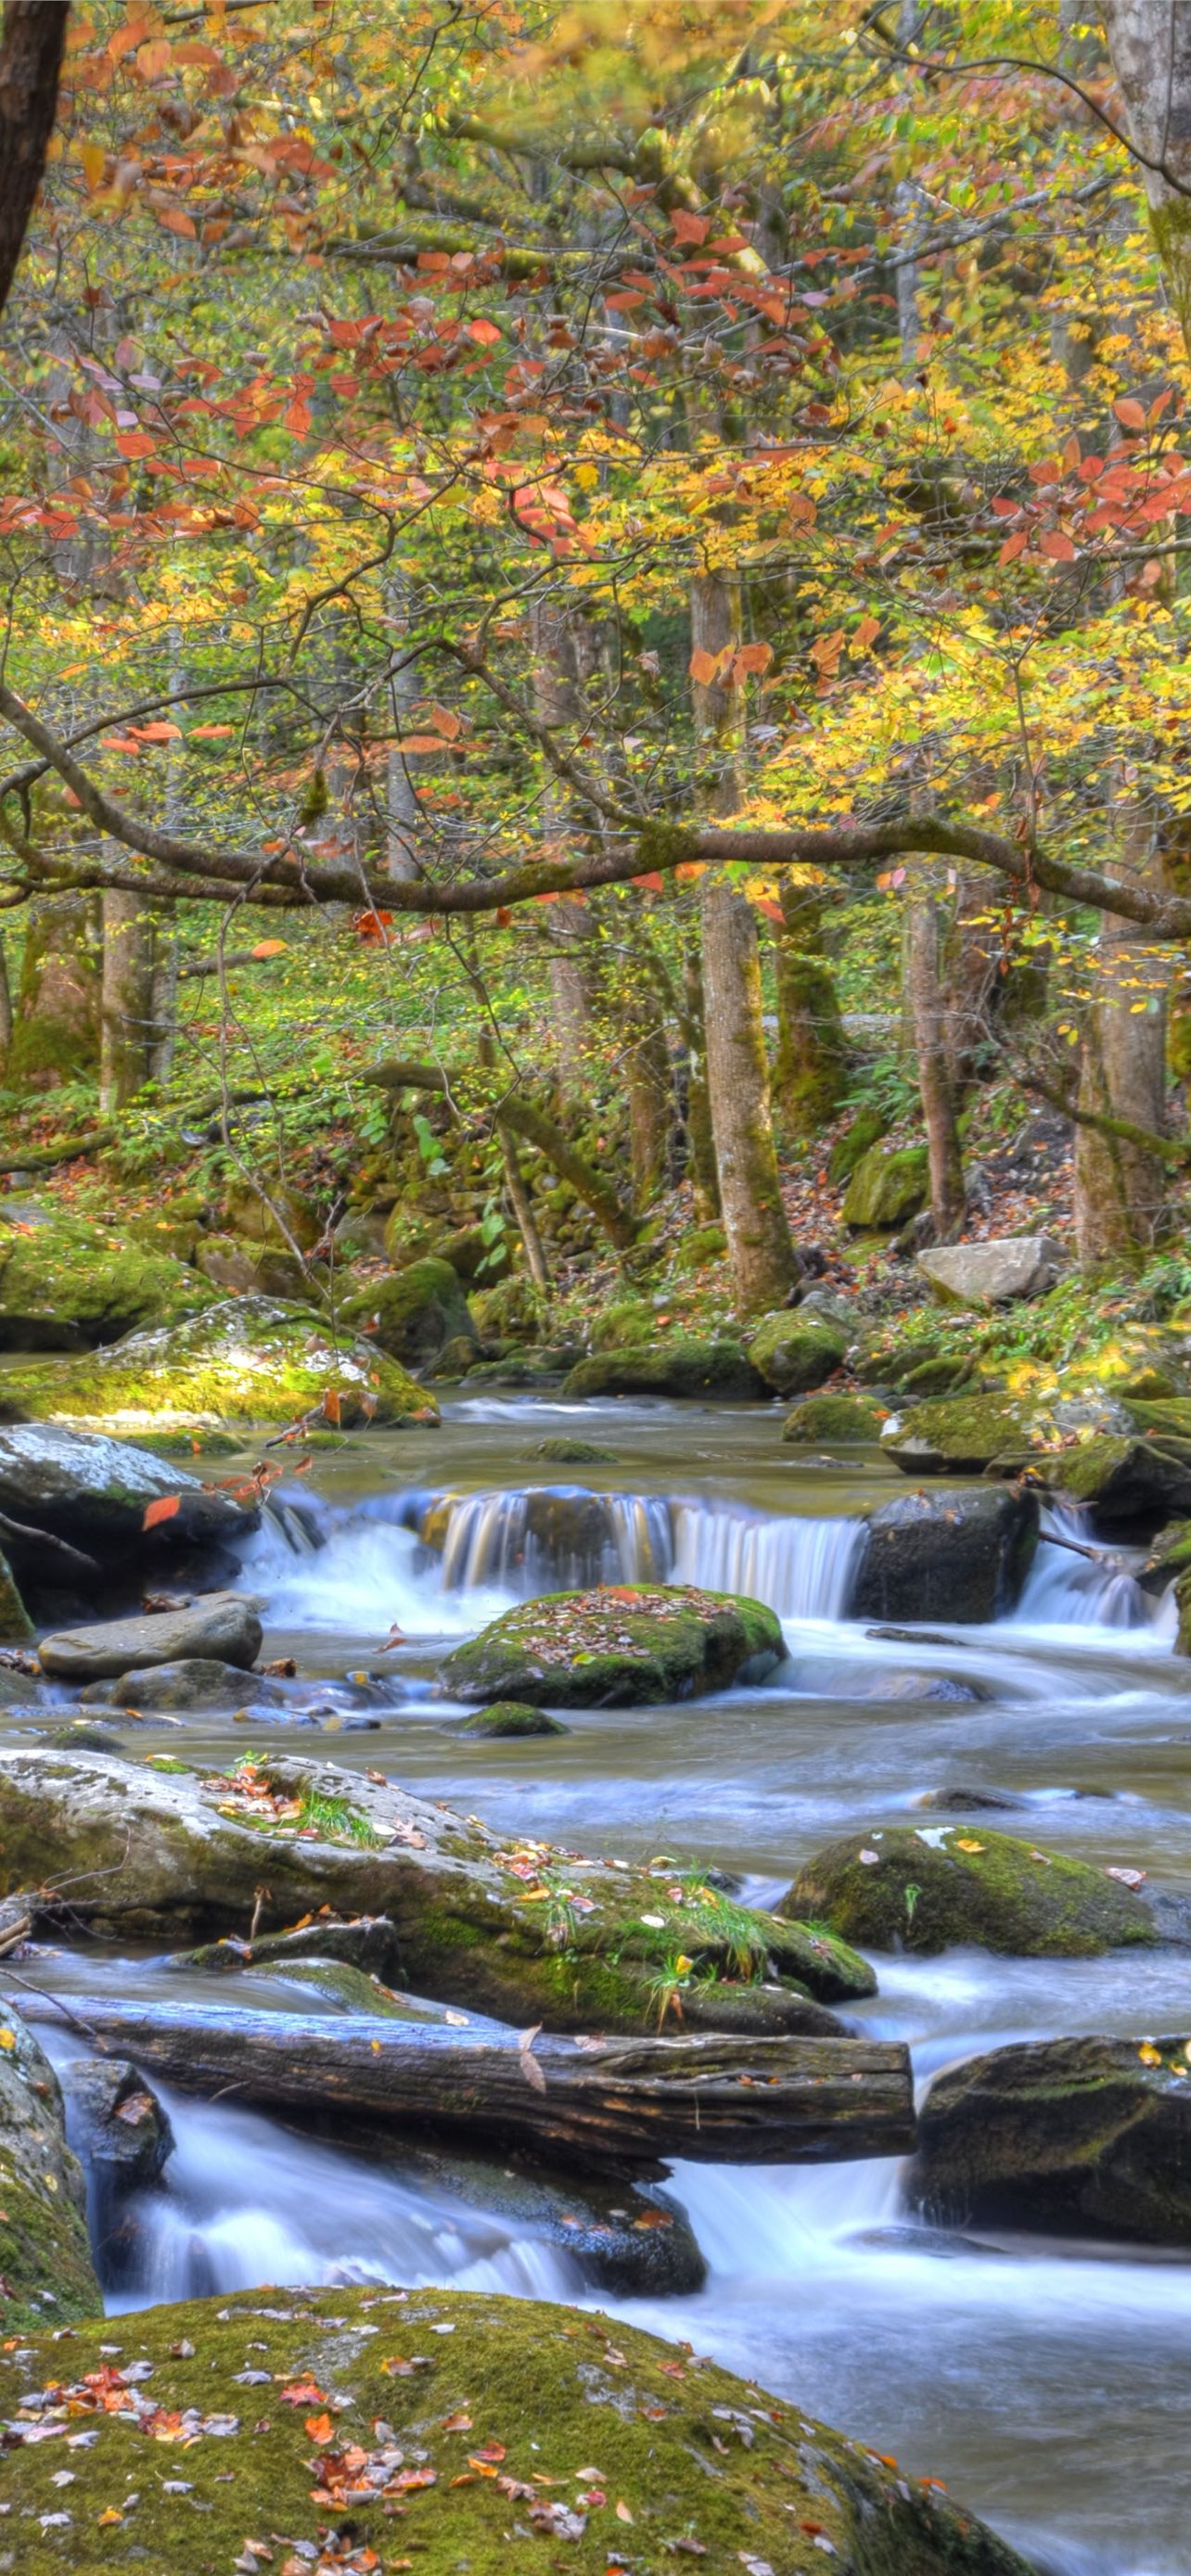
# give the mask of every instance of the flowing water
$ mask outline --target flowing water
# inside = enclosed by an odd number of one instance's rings
[[[1154,1887],[1191,1876],[1191,1666],[1173,1656],[1170,1612],[1141,1592],[1119,1550],[1087,1558],[1044,1543],[1017,1611],[987,1627],[872,1633],[843,1616],[865,1539],[859,1513],[902,1482],[880,1464],[807,1460],[782,1449],[777,1410],[482,1401],[456,1403],[441,1431],[368,1438],[320,1461],[313,1480],[271,1512],[243,1572],[268,1603],[266,1655],[294,1654],[300,1673],[274,1711],[184,1720],[187,1757],[268,1741],[273,1723],[317,1720],[334,1758],[368,1765],[512,1830],[615,1853],[720,1862],[761,1902],[786,1886],[804,1857],[838,1834],[910,1817],[933,1790],[997,1790],[1021,1802],[996,1822],[1092,1861],[1144,1867]],[[1191,2369],[1191,2264],[1120,2247],[931,2232],[905,2212],[896,2163],[761,2171],[678,2165],[673,2180],[710,2266],[706,2288],[685,2300],[600,2303],[715,2356],[952,2488],[1055,2576],[1169,2576],[1191,2569],[1181,2430]],[[163,2189],[141,2198],[132,2252],[110,2295],[119,2306],[266,2281],[388,2278],[571,2299],[586,2296],[576,2263],[539,2231],[404,2170],[232,2107],[169,2097],[178,2143]],[[433,1682],[442,1647],[527,1593],[598,1579],[680,1579],[757,1594],[782,1616],[789,1659],[766,1684],[678,1707],[570,1713],[565,1738],[511,1742],[470,1740]],[[1188,1955],[1171,1950],[1077,1962],[1000,1960],[977,1952],[876,1960],[881,1991],[856,2022],[873,2035],[909,2041],[920,2080],[974,2049],[1063,2032],[1133,2033],[1191,2028]],[[616,1463],[560,1474],[534,1451],[559,1432],[607,1445]],[[151,1991],[152,1964],[111,1962],[102,1972]],[[1071,1516],[1051,1519],[1052,1535],[1086,1544],[1087,1531]],[[166,1727],[138,1730],[138,1751],[179,1740]]]

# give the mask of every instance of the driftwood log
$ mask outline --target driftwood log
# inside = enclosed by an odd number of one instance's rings
[[[370,2014],[308,2015],[182,2001],[129,2003],[70,1995],[70,2016],[150,2073],[193,2093],[324,2114],[348,2113],[406,2128],[426,2126],[606,2169],[640,2172],[672,2157],[743,2163],[814,2162],[899,2154],[913,2149],[915,2132],[909,2052],[901,2045],[849,2038],[744,2038],[711,2033],[680,2038],[624,2036],[578,2039],[473,2021],[466,2027],[399,2022]],[[24,1990],[12,2000],[25,2020],[46,2023],[60,2018],[55,1999]]]

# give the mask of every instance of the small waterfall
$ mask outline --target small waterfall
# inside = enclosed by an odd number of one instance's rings
[[[552,1588],[583,1588],[606,1580],[633,1583],[669,1580],[672,1559],[671,1508],[667,1500],[636,1495],[602,1495],[571,1486],[495,1492],[448,1500],[441,1546],[443,1590],[448,1593],[489,1585],[524,1596]],[[444,1507],[431,1505],[420,1527],[427,1544]]]
[[[673,1580],[757,1598],[786,1619],[832,1621],[844,1618],[858,1563],[868,1540],[863,1520],[799,1518],[756,1519],[707,1505],[691,1503],[675,1506]]]
[[[1097,1549],[1093,1556],[1071,1551],[1093,1548],[1084,1516],[1070,1507],[1052,1505],[1042,1508],[1040,1543],[1014,1617],[1018,1623],[1049,1626],[1140,1629],[1158,1625],[1163,1604],[1143,1591],[1128,1568],[1125,1551],[1111,1548]],[[1072,1544],[1050,1544],[1054,1539]]]

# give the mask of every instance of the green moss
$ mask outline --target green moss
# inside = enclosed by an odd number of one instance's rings
[[[783,1428],[783,1441],[795,1445],[816,1445],[823,1441],[843,1442],[872,1441],[878,1439],[885,1417],[884,1408],[867,1398],[857,1396],[811,1395],[804,1398],[788,1416]]]
[[[641,1301],[627,1300],[607,1306],[599,1316],[591,1332],[591,1350],[597,1353],[613,1352],[649,1343],[656,1333],[656,1313],[652,1306]]]
[[[54,1222],[21,1235],[0,1228],[0,1348],[78,1350],[108,1343],[145,1325],[175,1323],[217,1302],[217,1293],[196,1271],[162,1251],[150,1251],[91,1222],[68,1227]]]
[[[245,2556],[245,2537],[263,2540],[279,2576],[295,2544],[315,2549],[328,2527],[343,2536],[334,2563],[345,2570],[412,2561],[429,2576],[508,2576],[510,2562],[554,2564],[561,2541],[573,2576],[602,2576],[612,2551],[644,2576],[659,2576],[689,2549],[711,2576],[734,2576],[759,2560],[789,2576],[820,2576],[823,2537],[837,2560],[866,2576],[1028,2576],[1022,2561],[934,2487],[910,2486],[890,2464],[689,2351],[583,2311],[482,2294],[341,2288],[244,2293],[219,2303],[196,2301],[82,2329],[65,2350],[38,2338],[26,2359],[0,2358],[4,2414],[53,2379],[80,2390],[73,2421],[98,2437],[69,2455],[75,2482],[64,2491],[51,2483],[65,2453],[61,2439],[15,2448],[6,2458],[6,2491],[21,2538],[21,2576],[88,2576],[140,2564],[159,2576],[223,2576]],[[88,2401],[87,2373],[151,2363],[114,2412]],[[192,2408],[200,2424],[222,2414],[235,2430],[160,2442]],[[243,2386],[245,2367],[269,2371],[273,2385]],[[43,2516],[67,2510],[67,2527],[45,2527]]]
[[[805,1866],[778,1910],[801,1917],[819,1916],[847,1939],[881,1950],[906,1950],[930,1956],[963,1942],[1011,1956],[1096,1956],[1118,1947],[1154,1943],[1158,1937],[1147,1907],[1130,1889],[1087,1864],[1040,1851],[1026,1841],[986,1830],[948,1825],[925,1829],[883,1828],[835,1843]]]
[[[861,1161],[882,1138],[885,1132],[885,1121],[876,1107],[866,1106],[861,1108],[833,1146],[828,1161],[828,1178],[837,1187],[847,1182]]]
[[[313,1323],[308,1310],[248,1297],[221,1302],[187,1325],[132,1335],[111,1350],[52,1369],[32,1368],[6,1373],[5,1392],[27,1415],[136,1435],[144,1428],[202,1428],[226,1422],[285,1424],[332,1401],[344,1423],[389,1426],[439,1419],[434,1401],[398,1364],[365,1343],[342,1334],[337,1344]]]
[[[709,1266],[725,1258],[727,1250],[727,1238],[721,1226],[711,1225],[694,1229],[683,1235],[674,1251],[673,1266],[677,1271],[685,1273]]]
[[[379,1349],[409,1368],[428,1363],[451,1341],[462,1338],[475,1349],[477,1335],[459,1279],[446,1260],[426,1258],[376,1280],[343,1301],[338,1311],[343,1324],[354,1332],[365,1332]]]
[[[461,1731],[471,1736],[492,1739],[561,1736],[569,1731],[561,1722],[536,1706],[511,1700],[501,1700],[492,1703],[465,1720]]]
[[[880,1141],[869,1148],[854,1169],[843,1203],[842,1220],[854,1231],[896,1228],[923,1207],[930,1189],[926,1146],[896,1147]]]
[[[620,1352],[592,1356],[570,1371],[562,1391],[569,1399],[621,1394],[734,1401],[763,1393],[763,1382],[738,1342],[726,1339],[706,1342],[684,1335],[675,1336]]]
[[[801,1394],[819,1386],[841,1365],[849,1339],[843,1328],[823,1318],[801,1318],[797,1312],[782,1311],[763,1318],[750,1340],[749,1357],[769,1388],[783,1395]]]
[[[971,1394],[924,1403],[894,1417],[883,1435],[884,1445],[900,1466],[913,1473],[982,1473],[994,1464],[1007,1474],[1058,1447],[1058,1435],[1046,1404],[1009,1401],[992,1395]]]
[[[756,1601],[680,1587],[611,1587],[587,1593],[550,1593],[505,1614],[455,1650],[442,1667],[443,1684],[452,1694],[470,1700],[510,1699],[567,1706],[626,1706],[673,1700],[724,1687],[757,1662],[773,1668],[786,1653],[781,1627],[774,1613]]]

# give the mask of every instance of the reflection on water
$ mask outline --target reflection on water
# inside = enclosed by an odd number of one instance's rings
[[[1169,1616],[1139,1592],[1126,1558],[1043,1544],[1017,1613],[991,1627],[874,1633],[842,1617],[863,1543],[862,1508],[905,1487],[884,1464],[797,1460],[780,1446],[780,1411],[621,1406],[570,1408],[482,1400],[459,1406],[441,1433],[374,1441],[321,1463],[302,1554],[276,1524],[256,1542],[244,1575],[269,1598],[269,1653],[289,1651],[378,1724],[327,1748],[482,1813],[500,1828],[589,1848],[715,1857],[771,1900],[815,1847],[860,1827],[914,1816],[925,1798],[1004,1800],[982,1820],[1099,1862],[1145,1867],[1154,1883],[1186,1879],[1191,1848],[1191,1667],[1172,1656]],[[706,2351],[947,2484],[1057,2576],[1188,2576],[1191,2554],[1183,2449],[1191,2318],[1191,2264],[1112,2249],[939,2235],[906,2215],[896,2163],[801,2169],[677,2168],[675,2182],[711,2267],[706,2290],[682,2303],[621,2303],[618,2312]],[[392,2279],[581,2298],[577,2267],[530,2231],[232,2107],[170,2101],[179,2143],[165,2190],[142,2196],[136,2252],[116,2298],[124,2304],[265,2280]],[[766,1685],[675,1708],[570,1713],[566,1737],[513,1744],[469,1741],[434,1687],[437,1644],[576,1571],[753,1591],[783,1616],[790,1660]],[[972,2050],[1060,2031],[1142,2032],[1189,2025],[1191,1976],[1184,1953],[1163,1951],[1083,1961],[1015,1961],[956,1951],[939,1960],[883,1959],[865,2029],[911,2042],[920,2079]],[[579,1512],[557,1512],[532,1451],[544,1433],[565,1428],[615,1449],[614,1463],[584,1469]],[[187,1721],[189,1751],[228,1750],[233,1721]],[[1052,1536],[1087,1544],[1078,1515],[1051,1516]],[[420,1536],[434,1494],[451,1496],[429,1548]],[[407,1642],[374,1661],[394,1625]]]

